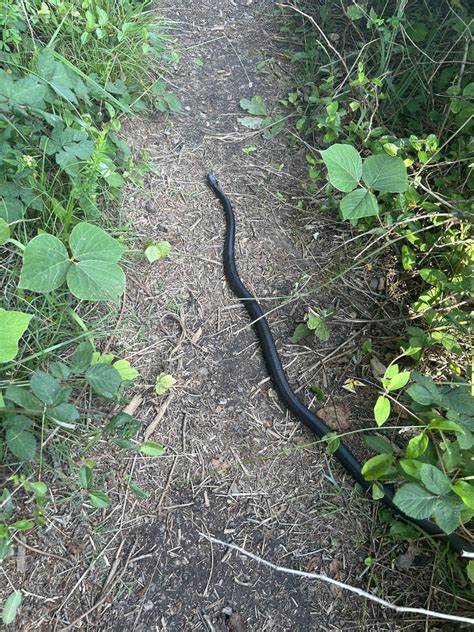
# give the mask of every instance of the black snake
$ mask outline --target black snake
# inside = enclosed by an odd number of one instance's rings
[[[289,383],[284,370],[268,323],[262,308],[240,279],[235,262],[235,245],[236,227],[234,214],[230,200],[222,190],[214,174],[208,174],[207,179],[208,184],[222,204],[226,220],[226,229],[223,255],[224,271],[227,282],[235,295],[241,300],[249,315],[258,338],[267,369],[278,395],[287,408],[305,425],[321,438],[332,431],[321,418],[312,412],[299,400]],[[456,551],[469,551],[473,549],[469,542],[455,534],[446,535],[435,523],[429,520],[412,518],[403,513],[393,502],[394,490],[385,484],[383,487],[384,495],[381,499],[384,504],[389,507],[398,515],[416,525],[428,534],[445,538]],[[372,482],[366,480],[362,472],[360,463],[347,446],[342,441],[334,454],[346,471],[366,492],[372,488]]]

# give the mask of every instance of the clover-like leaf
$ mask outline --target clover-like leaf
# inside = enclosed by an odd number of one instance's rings
[[[58,288],[64,283],[68,269],[70,265],[69,256],[66,248],[62,242],[55,236],[47,234],[41,234],[34,238],[26,245],[23,256],[23,264],[20,276],[19,287],[41,293],[46,293]]]
[[[0,363],[9,362],[15,357],[18,352],[18,344],[21,337],[28,328],[32,316],[22,312],[0,308]]]

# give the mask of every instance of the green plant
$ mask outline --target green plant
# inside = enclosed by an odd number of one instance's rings
[[[459,529],[471,540],[470,527],[473,516],[473,466],[474,394],[469,361],[473,322],[468,306],[473,293],[474,249],[471,242],[473,203],[469,193],[474,182],[469,146],[474,127],[473,86],[467,71],[474,58],[473,22],[462,2],[455,11],[447,0],[429,5],[412,2],[343,2],[345,13],[335,12],[331,0],[320,9],[317,29],[309,16],[292,29],[303,49],[291,52],[291,61],[301,69],[301,80],[284,101],[297,115],[291,142],[296,145],[304,136],[306,150],[311,143],[316,149],[307,154],[308,172],[307,193],[324,190],[327,198],[319,207],[322,212],[338,207],[342,219],[351,222],[367,240],[365,261],[389,247],[398,259],[400,273],[407,287],[405,294],[406,334],[398,337],[401,355],[392,360],[381,379],[381,389],[374,405],[374,420],[381,429],[394,414],[410,425],[401,436],[367,437],[367,445],[378,454],[365,461],[363,472],[373,482],[374,499],[382,495],[377,480],[392,482],[396,488],[395,503],[412,518],[432,518],[447,534]],[[338,436],[330,437],[328,450],[338,446]],[[371,337],[369,352],[381,342]],[[323,166],[327,171],[328,184],[324,182]],[[392,358],[392,350],[381,349]]]

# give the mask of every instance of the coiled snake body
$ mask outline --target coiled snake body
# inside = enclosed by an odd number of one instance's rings
[[[260,305],[241,280],[235,262],[235,241],[236,231],[235,218],[230,200],[222,190],[214,174],[208,174],[207,179],[208,184],[222,204],[225,213],[226,229],[223,255],[224,271],[227,282],[235,295],[241,300],[249,315],[258,338],[267,369],[279,397],[291,413],[319,437],[323,437],[332,431],[321,418],[312,412],[299,400],[289,383],[282,365],[270,328]],[[456,551],[472,550],[471,545],[463,538],[453,534],[446,536],[433,521],[409,518],[393,503],[394,491],[384,484],[382,502],[393,510],[396,514],[418,526],[430,535],[445,537]],[[347,473],[366,491],[371,489],[373,483],[366,480],[361,470],[361,464],[345,444],[341,442],[334,454]]]

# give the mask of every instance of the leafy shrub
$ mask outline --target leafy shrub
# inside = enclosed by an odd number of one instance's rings
[[[5,469],[14,464],[14,470],[0,488],[0,561],[12,552],[12,534],[44,525],[49,494],[48,480],[50,454],[63,440],[81,445],[80,465],[72,464],[75,482],[67,492],[93,508],[107,508],[111,502],[94,471],[95,463],[85,458],[87,450],[100,440],[153,457],[164,453],[163,447],[151,441],[137,442],[135,438],[141,427],[138,421],[122,411],[126,389],[139,374],[128,361],[94,349],[93,339],[101,333],[94,325],[94,310],[89,308],[87,325],[79,301],[102,301],[101,322],[105,320],[125,290],[125,274],[118,263],[125,250],[122,242],[97,225],[103,222],[102,209],[108,201],[117,199],[127,179],[139,185],[149,166],[134,164],[129,147],[120,137],[120,114],[136,112],[154,101],[156,89],[171,103],[169,110],[179,110],[179,101],[171,99],[161,78],[159,86],[149,71],[152,62],[164,58],[167,45],[157,23],[140,2],[27,0],[21,3],[0,0],[0,243],[2,299],[0,305],[0,465]],[[92,425],[78,404],[83,393],[104,400],[101,412],[94,412]],[[4,604],[3,621],[11,623],[21,602],[15,591]],[[170,245],[162,241],[158,258],[167,256]],[[130,489],[139,495],[146,494],[130,481]],[[147,102],[142,93],[149,91],[150,97]],[[51,441],[45,449],[45,433]],[[106,412],[112,407],[120,412]]]
[[[309,18],[295,28],[304,49],[292,53],[292,61],[300,66],[304,79],[285,101],[298,112],[293,139],[303,136],[318,149],[308,155],[308,193],[314,193],[324,178],[321,166],[327,169],[326,200],[320,209],[339,208],[340,215],[380,246],[381,240],[393,248],[409,282],[411,301],[407,307],[418,326],[408,323],[399,357],[390,364],[381,380],[381,392],[374,406],[375,423],[383,427],[395,406],[416,422],[417,431],[402,450],[387,439],[371,437],[367,444],[379,453],[363,465],[366,479],[392,481],[398,486],[394,502],[413,518],[432,518],[448,534],[461,527],[465,534],[474,515],[473,459],[474,401],[469,384],[473,375],[468,360],[471,318],[468,308],[473,289],[474,251],[468,237],[472,231],[472,197],[473,173],[468,147],[474,127],[473,87],[466,67],[473,62],[472,21],[460,4],[454,12],[447,1],[425,6],[418,3],[344,2],[345,15],[340,16],[340,4],[330,0],[320,10],[321,32]],[[438,365],[435,380],[412,368],[415,363],[428,372],[433,352],[443,359]],[[374,484],[374,497],[380,497],[380,489]]]

